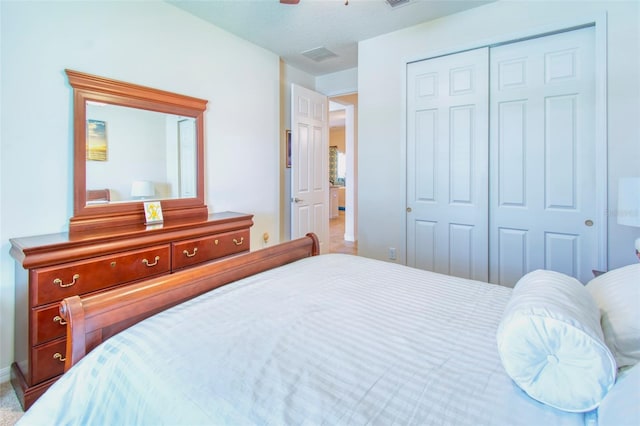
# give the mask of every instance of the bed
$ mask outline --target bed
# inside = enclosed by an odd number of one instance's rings
[[[88,204],[93,204],[108,203],[111,198],[111,191],[108,189],[94,189],[92,190],[87,190],[86,200]]]
[[[345,424],[488,425],[537,425],[632,424],[639,419],[637,407],[639,370],[629,365],[626,374],[620,375],[615,351],[609,350],[600,323],[602,309],[585,286],[573,287],[559,274],[537,271],[515,289],[449,276],[352,255],[318,253],[317,239],[312,234],[297,240],[90,297],[65,299],[60,310],[68,322],[67,371],[25,414],[19,424],[114,424],[341,425]],[[553,384],[571,394],[577,391],[581,406],[556,407],[558,400],[546,400],[528,386],[508,360],[522,362],[522,342],[513,338],[513,324],[533,316],[522,315],[523,305],[540,304],[541,292],[526,290],[539,287],[543,280],[555,291],[547,310],[547,329],[563,315],[573,315],[562,330],[556,365],[571,364],[576,355],[565,347],[568,340],[577,338],[582,365],[568,365],[565,376],[543,377],[546,388]],[[597,310],[597,331],[590,330],[592,318],[573,308],[567,314],[553,304],[566,297],[569,303],[584,302],[581,311]],[[596,383],[596,404],[580,392]],[[640,277],[640,269],[623,272],[625,282]],[[598,379],[575,378],[576,370]],[[587,345],[596,365],[584,354]],[[566,287],[573,289],[556,297]]]

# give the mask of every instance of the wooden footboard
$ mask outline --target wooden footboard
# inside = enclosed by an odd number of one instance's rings
[[[67,332],[65,372],[101,342],[147,317],[211,290],[245,277],[307,257],[319,255],[319,244],[316,235],[311,233],[305,237],[273,246],[268,248],[191,268],[185,270],[107,291],[96,295],[82,297],[75,296],[64,299],[60,306],[60,314],[67,323]]]

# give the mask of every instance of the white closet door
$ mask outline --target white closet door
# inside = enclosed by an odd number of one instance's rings
[[[461,277],[488,280],[488,170],[488,48],[483,48],[409,64],[407,72],[407,265]]]
[[[591,269],[598,261],[597,236],[598,228],[607,224],[596,222],[594,111],[595,76],[594,57],[594,28],[587,28],[491,48],[490,193],[490,282],[511,286],[526,272],[542,268],[562,272],[586,282],[591,276]]]

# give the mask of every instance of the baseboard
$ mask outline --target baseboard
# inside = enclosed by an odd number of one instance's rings
[[[343,239],[346,241],[351,242],[355,242],[355,236],[353,234],[349,234],[345,233],[343,236]]]
[[[1,369],[0,370],[0,383],[4,383],[9,381],[10,379],[10,367],[6,367]]]

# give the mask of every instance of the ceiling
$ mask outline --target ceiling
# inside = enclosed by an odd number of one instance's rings
[[[349,0],[346,6],[344,0],[302,0],[296,5],[281,4],[278,0],[167,0],[173,5],[244,39],[279,55],[285,63],[314,76],[319,76],[357,67],[357,42],[489,3],[495,0],[416,0],[400,1],[398,6],[392,7],[384,0]],[[305,57],[302,52],[322,47],[337,55],[318,61]]]

